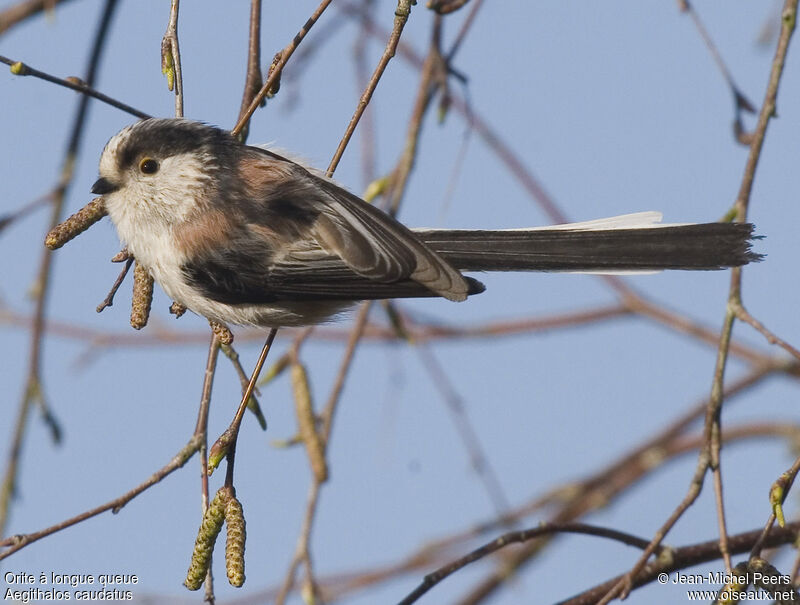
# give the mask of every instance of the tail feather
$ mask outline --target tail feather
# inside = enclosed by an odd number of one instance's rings
[[[414,230],[422,240],[459,270],[468,271],[577,271],[600,272],[641,271],[669,269],[700,270],[713,270],[744,265],[761,259],[762,255],[752,252],[753,225],[742,223],[708,223],[641,227],[588,229],[584,226],[573,230],[566,225],[555,229],[485,230]]]

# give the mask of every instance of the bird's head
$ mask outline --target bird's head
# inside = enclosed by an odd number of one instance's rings
[[[141,226],[173,225],[186,218],[212,196],[219,186],[217,175],[220,167],[233,155],[238,144],[226,131],[204,124],[184,119],[147,119],[125,128],[111,138],[102,152],[99,167],[99,177],[92,187],[92,192],[103,196],[111,219],[119,229],[124,224]]]

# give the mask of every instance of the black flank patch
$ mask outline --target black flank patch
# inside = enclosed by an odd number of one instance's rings
[[[218,302],[233,305],[239,304],[268,303],[278,300],[276,296],[270,293],[267,283],[266,275],[260,271],[254,271],[245,264],[238,267],[231,265],[232,258],[220,258],[213,260],[206,259],[184,263],[181,269],[189,284],[206,297]]]

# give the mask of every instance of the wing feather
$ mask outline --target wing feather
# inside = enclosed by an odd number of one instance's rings
[[[324,251],[339,257],[350,270],[357,275],[379,283],[390,283],[412,280],[435,293],[451,300],[465,300],[470,287],[461,273],[425,244],[410,230],[388,215],[332,182],[309,171],[300,165],[266,150],[246,146],[240,164],[240,173],[244,181],[248,183],[248,197],[267,210],[278,201],[285,206],[312,207],[315,218],[306,232],[295,230],[297,237],[285,242],[287,252],[303,244],[303,238],[313,237]],[[313,271],[302,271],[303,275],[311,282],[314,278]],[[250,212],[248,218],[259,221],[258,214]],[[284,227],[277,236],[293,231]]]

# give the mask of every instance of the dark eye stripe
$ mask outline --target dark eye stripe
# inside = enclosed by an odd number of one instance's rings
[[[240,147],[240,143],[225,131],[203,124],[186,120],[170,119],[148,119],[133,125],[122,138],[120,147],[117,153],[119,168],[124,171],[134,165],[142,157],[165,158],[206,149],[214,149],[214,156],[226,155]]]

